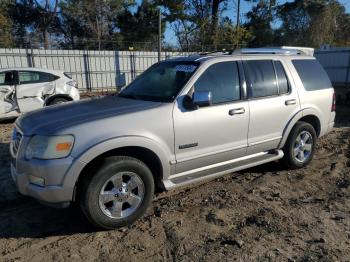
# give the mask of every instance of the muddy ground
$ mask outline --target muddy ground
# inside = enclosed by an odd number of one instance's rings
[[[332,133],[320,139],[315,159],[307,168],[295,171],[287,170],[277,162],[236,173],[190,188],[160,194],[154,201],[146,216],[131,227],[113,231],[98,231],[90,226],[80,214],[73,209],[55,209],[42,206],[32,199],[19,195],[10,177],[9,164],[9,139],[13,123],[9,122],[0,124],[0,261],[119,261],[192,261],[196,260],[213,261],[350,261],[350,108],[338,106],[337,127]]]

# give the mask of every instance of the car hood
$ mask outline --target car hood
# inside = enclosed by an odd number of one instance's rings
[[[163,103],[122,98],[117,96],[107,96],[83,100],[76,102],[69,102],[64,104],[56,105],[26,113],[17,119],[16,124],[19,129],[27,136],[35,134],[54,134],[63,129],[88,122],[105,118],[113,117],[118,115],[130,113],[138,111],[146,110],[160,106]]]

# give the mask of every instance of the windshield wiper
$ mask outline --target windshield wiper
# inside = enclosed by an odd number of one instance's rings
[[[120,94],[117,96],[124,98],[135,99],[136,100],[140,98],[136,95],[130,94]]]
[[[148,101],[157,102],[171,102],[171,99],[167,98],[160,97],[156,96],[143,95],[127,94],[119,94],[118,96],[125,98],[133,99],[138,100]]]

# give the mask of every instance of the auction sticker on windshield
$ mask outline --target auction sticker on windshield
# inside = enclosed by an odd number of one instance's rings
[[[191,73],[195,71],[197,67],[196,65],[176,65],[175,70],[178,71],[182,72]]]

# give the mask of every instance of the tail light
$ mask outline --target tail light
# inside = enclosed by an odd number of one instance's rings
[[[77,82],[74,80],[70,80],[72,81],[68,81],[66,84],[73,87],[77,88]]]
[[[336,111],[336,95],[337,94],[333,93],[333,97],[331,111],[334,112]]]

